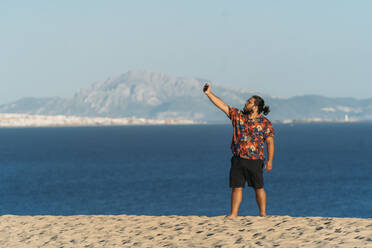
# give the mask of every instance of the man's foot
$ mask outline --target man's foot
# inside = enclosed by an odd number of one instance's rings
[[[233,215],[230,214],[230,215],[225,216],[225,218],[227,218],[234,219],[238,217],[234,215]]]
[[[260,217],[265,217],[266,215],[266,213],[260,213]]]

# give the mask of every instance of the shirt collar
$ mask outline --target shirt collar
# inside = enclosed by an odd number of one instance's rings
[[[250,121],[261,121],[263,117],[262,118],[262,114],[258,114],[255,118],[249,118],[247,115],[247,119]]]

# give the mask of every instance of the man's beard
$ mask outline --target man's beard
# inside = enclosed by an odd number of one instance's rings
[[[242,112],[244,114],[249,115],[253,113],[253,110],[252,109],[248,109],[244,108]]]

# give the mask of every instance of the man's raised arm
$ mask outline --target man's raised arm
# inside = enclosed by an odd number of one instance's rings
[[[229,115],[229,109],[228,105],[224,103],[224,101],[215,95],[211,92],[211,88],[209,84],[207,82],[204,86],[203,90],[204,92],[215,106],[216,106],[220,109],[230,118]]]

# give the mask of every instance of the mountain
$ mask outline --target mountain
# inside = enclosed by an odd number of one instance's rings
[[[211,103],[201,90],[207,80],[198,78],[186,78],[169,76],[162,73],[143,71],[130,71],[126,73],[105,79],[80,90],[71,98],[66,99],[60,98],[23,98],[10,104],[0,105],[0,113],[20,113],[50,115],[68,115],[114,117],[136,117],[156,119],[191,119],[196,121],[219,122],[226,120],[226,116]],[[268,117],[273,120],[279,120],[294,119],[301,120],[318,118],[337,120],[344,119],[346,113],[351,118],[355,118],[363,120],[372,119],[372,99],[361,100],[350,98],[331,98],[314,95],[297,96],[285,99],[276,98],[247,89],[232,89],[211,83],[213,92],[231,106],[242,108],[246,100],[253,94],[261,95],[272,109]]]

